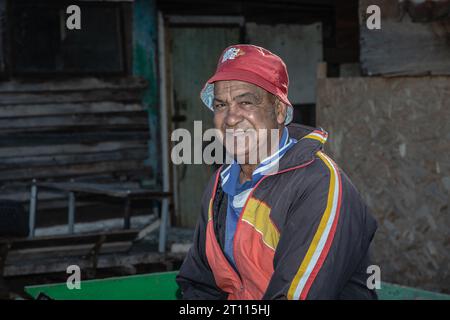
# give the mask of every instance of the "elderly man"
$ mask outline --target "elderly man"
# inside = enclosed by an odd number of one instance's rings
[[[322,150],[327,137],[326,131],[290,123],[292,119],[292,106],[288,99],[288,76],[285,64],[280,58],[264,48],[251,45],[235,45],[225,49],[219,60],[216,72],[207,82],[201,94],[202,101],[214,112],[214,125],[220,132],[227,150],[234,158],[233,163],[223,165],[211,178],[204,192],[201,211],[192,246],[180,270],[177,280],[185,299],[375,299],[377,294],[367,286],[369,259],[369,246],[376,230],[376,223],[350,180]],[[266,158],[256,157],[254,162],[248,161],[257,149],[270,152]],[[256,132],[254,139],[247,139],[245,143],[237,143],[238,138],[247,132]],[[269,137],[273,131],[278,132],[275,149]]]

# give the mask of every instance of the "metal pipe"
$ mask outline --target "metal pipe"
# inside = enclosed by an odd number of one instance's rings
[[[168,225],[169,227],[168,214],[168,199],[164,198],[162,201],[161,223],[160,227],[159,240],[158,251],[163,254],[166,250],[167,231]]]
[[[29,234],[28,238],[34,238],[35,234],[35,223],[37,207],[37,188],[36,181],[34,178],[32,181],[30,196],[29,215]]]
[[[69,192],[68,205],[68,232],[69,234],[73,234],[74,233],[75,213],[75,196],[74,192]]]
[[[130,196],[127,196],[125,200],[124,225],[124,229],[130,229],[131,210]],[[128,191],[128,195],[130,192],[131,191]]]
[[[160,112],[161,146],[162,160],[163,192],[169,192],[170,187],[169,176],[169,162],[168,155],[169,151],[168,140],[167,102],[166,78],[165,57],[165,44],[164,21],[162,13],[158,11],[158,46],[159,68],[159,78],[160,88],[159,92]],[[159,237],[159,244],[158,249],[160,253],[166,252],[165,251],[167,232],[167,228],[169,224],[168,209],[169,207],[168,198],[164,197],[162,201],[161,223]]]

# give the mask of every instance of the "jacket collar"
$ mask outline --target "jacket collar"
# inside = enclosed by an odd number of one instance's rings
[[[279,171],[304,164],[314,159],[315,155],[318,151],[323,150],[323,147],[328,137],[328,133],[321,128],[315,128],[303,125],[293,123],[288,125],[289,135],[299,141],[288,151],[287,151],[283,158],[280,159]]]
[[[302,165],[313,160],[317,152],[324,149],[323,147],[328,137],[328,133],[324,129],[311,127],[294,123],[287,126],[289,137],[293,138],[298,141],[288,150],[286,152],[279,162],[278,172],[287,169]],[[226,179],[227,172],[231,167],[231,165],[221,166],[221,180]]]
[[[259,180],[264,175],[276,172],[280,160],[287,151],[294,146],[297,141],[296,139],[291,139],[288,128],[284,128],[283,133],[279,142],[279,147],[275,153],[265,158],[256,168],[252,175],[252,179],[241,185],[239,182],[240,166],[236,161],[224,168],[221,172],[221,181],[223,189],[226,193],[232,196],[236,195],[242,189],[249,188],[255,185]]]

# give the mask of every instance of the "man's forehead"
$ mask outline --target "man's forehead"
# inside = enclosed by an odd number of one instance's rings
[[[239,95],[247,92],[255,94],[262,94],[265,90],[251,83],[235,80],[225,80],[221,81],[214,82],[214,96],[218,96],[231,94],[233,96]]]

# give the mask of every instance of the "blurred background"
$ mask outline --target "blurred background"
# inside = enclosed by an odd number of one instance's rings
[[[0,0],[0,290],[4,297],[19,294],[25,284],[65,281],[68,264],[79,264],[86,279],[160,271],[177,270],[191,242],[205,183],[215,168],[207,165],[173,165],[170,160],[171,134],[178,127],[193,133],[194,120],[202,120],[203,131],[212,127],[212,115],[200,102],[199,93],[205,82],[214,71],[221,51],[231,44],[246,43],[262,46],[277,54],[287,63],[290,79],[289,97],[294,106],[294,122],[323,128],[330,133],[325,149],[355,184],[378,221],[379,227],[373,243],[373,263],[380,266],[382,281],[450,294],[450,0],[286,0],[282,1],[150,0],[57,1],[51,0]],[[80,9],[80,29],[67,29],[67,7],[75,3]],[[380,7],[380,29],[369,29],[367,24],[369,5]]]

